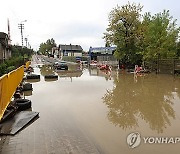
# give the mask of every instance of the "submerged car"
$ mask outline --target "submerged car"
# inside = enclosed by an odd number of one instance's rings
[[[60,61],[62,62],[58,62],[57,66],[56,64],[56,69],[59,70],[68,70],[68,66],[66,62],[64,61]]]

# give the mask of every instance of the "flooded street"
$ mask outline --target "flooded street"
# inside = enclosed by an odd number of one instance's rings
[[[70,66],[70,71],[61,71],[57,73],[51,65],[41,65],[34,61],[34,73],[42,75],[40,81],[30,81],[33,85],[33,91],[26,94],[26,98],[32,100],[32,110],[40,113],[40,117],[32,124],[14,136],[8,136],[3,144],[0,145],[0,152],[4,154],[19,153],[26,154],[56,154],[82,154],[91,153],[96,154],[100,153],[105,154],[117,154],[121,153],[126,154],[170,154],[178,154],[180,149],[180,142],[176,144],[165,144],[145,143],[142,141],[138,147],[133,149],[129,148],[127,142],[127,136],[133,132],[139,132],[142,137],[180,137],[180,78],[167,75],[162,75],[148,74],[144,76],[136,76],[122,72],[118,72],[115,70],[111,72],[105,72],[101,71],[96,68],[91,68],[85,67],[82,71],[76,66]],[[58,74],[58,80],[45,80],[44,76],[50,74]]]

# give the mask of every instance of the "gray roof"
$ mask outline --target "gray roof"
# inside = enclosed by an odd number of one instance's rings
[[[83,51],[82,47],[79,45],[70,45],[72,44],[68,45],[64,45],[60,44],[59,47],[59,48],[62,52],[62,50],[66,50],[69,51],[67,50],[72,51]]]
[[[112,54],[116,49],[116,47],[93,47],[95,48],[90,47],[89,52],[93,53],[97,53],[106,54],[107,53]]]

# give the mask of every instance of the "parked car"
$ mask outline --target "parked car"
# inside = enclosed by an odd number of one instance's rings
[[[56,67],[57,70],[68,70],[68,66],[66,62],[64,61],[62,61],[58,63]]]
[[[52,65],[56,68],[58,66],[59,62],[56,62]]]
[[[81,64],[84,65],[88,65],[88,62],[86,61],[81,61]]]

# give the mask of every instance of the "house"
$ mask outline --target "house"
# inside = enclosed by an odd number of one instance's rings
[[[72,44],[68,45],[64,45],[60,44],[59,47],[59,55],[60,57],[65,56],[69,56],[82,57],[82,52],[83,50],[81,46],[79,45],[70,45]]]
[[[98,57],[112,57],[116,49],[116,47],[93,47],[95,48],[91,47],[90,47],[89,51],[89,55],[92,61],[93,60],[97,60]]]
[[[51,51],[51,52],[48,53],[50,57],[53,57],[58,58],[59,56],[59,48],[57,47],[53,47]]]
[[[9,38],[8,40],[8,35],[6,33],[2,32],[0,32],[0,63],[1,63],[5,60],[10,58],[11,56],[10,46],[8,44]]]

